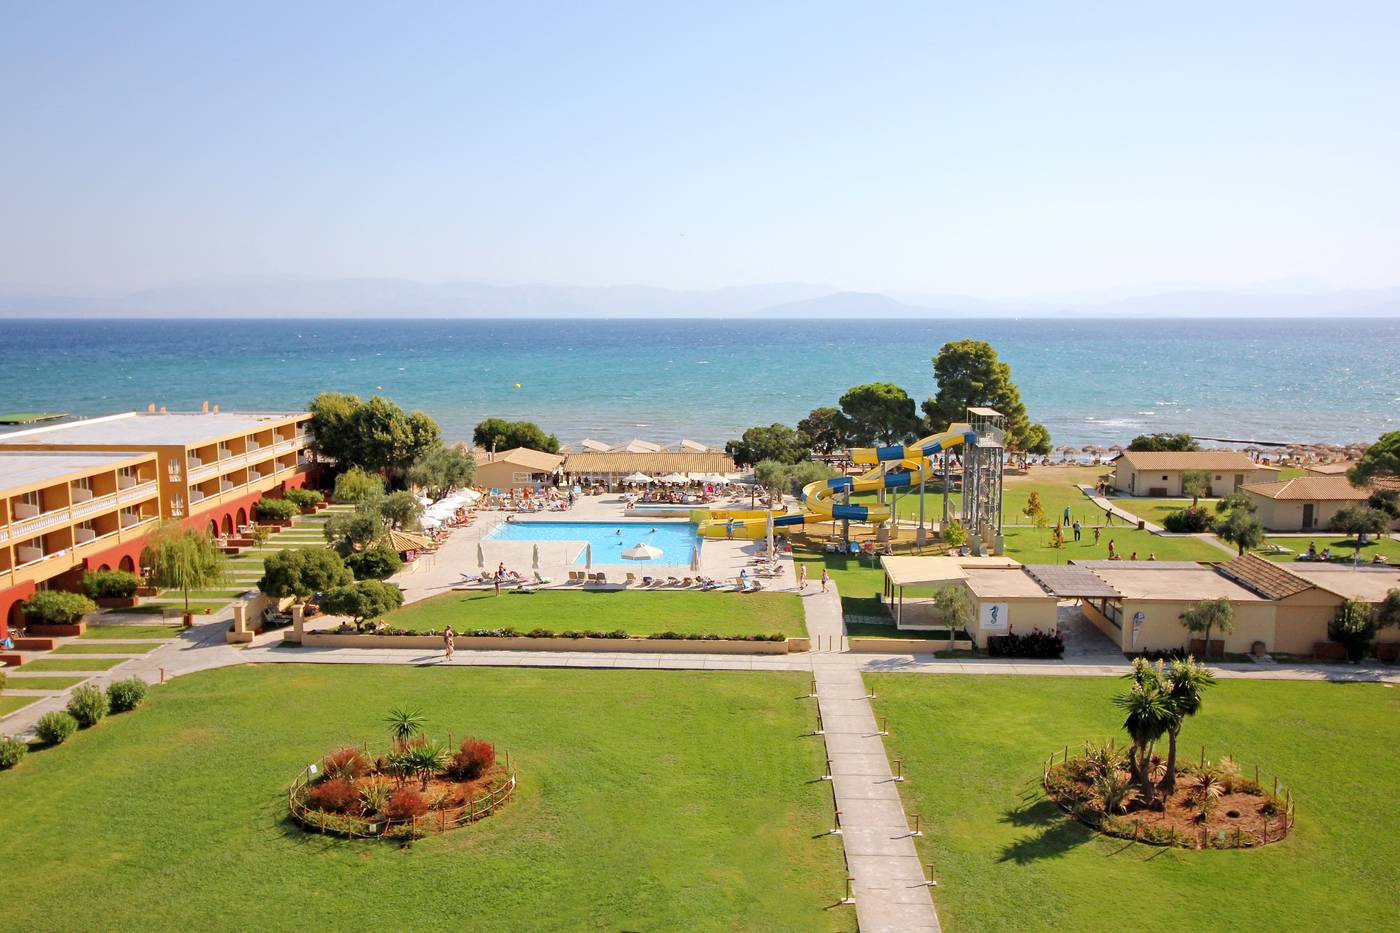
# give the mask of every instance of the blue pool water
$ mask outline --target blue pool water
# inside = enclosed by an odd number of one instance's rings
[[[583,541],[592,544],[592,563],[597,564],[646,564],[689,565],[693,549],[700,541],[696,533],[697,526],[689,522],[625,523],[581,522],[533,522],[515,521],[501,524],[488,535],[486,540],[531,541]],[[644,543],[663,552],[661,556],[649,562],[630,561],[621,557],[621,552],[639,543]],[[585,563],[585,551],[581,548],[573,562],[579,564]]]

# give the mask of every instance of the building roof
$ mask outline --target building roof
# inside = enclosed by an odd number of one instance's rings
[[[969,570],[992,570],[1021,567],[1018,562],[1007,557],[895,556],[881,556],[881,563],[894,586],[903,586],[947,582],[967,579]]]
[[[1304,562],[1291,566],[1292,572],[1311,582],[1318,587],[1346,599],[1356,599],[1371,603],[1380,603],[1391,589],[1400,589],[1400,567],[1370,567],[1363,563],[1355,568],[1345,564],[1310,563]]]
[[[1313,584],[1280,565],[1251,553],[1247,553],[1217,566],[1217,571],[1261,596],[1273,600],[1283,599],[1313,588]]]
[[[737,472],[732,458],[721,452],[651,452],[637,453],[621,451],[597,452],[584,451],[567,455],[563,468],[570,473],[623,475],[639,472],[654,476],[676,473],[697,475],[717,473],[722,474]]]
[[[175,412],[171,413],[128,412],[119,414],[8,433],[0,435],[0,445],[50,445],[99,446],[128,444],[139,447],[170,445],[195,446],[229,436],[257,432],[277,423],[300,417],[310,417],[308,412],[259,413],[255,412]]]
[[[633,438],[624,444],[618,445],[611,449],[616,452],[639,453],[653,453],[661,450],[661,445],[637,438]]]
[[[1319,476],[1335,476],[1344,474],[1357,464],[1353,462],[1345,461],[1344,462],[1312,464],[1305,468],[1308,473]]]
[[[391,529],[388,536],[391,548],[400,553],[434,549],[438,546],[431,538],[395,529]]]
[[[994,568],[988,567],[970,567],[964,569],[966,582],[970,590],[980,599],[1017,598],[1030,598],[1055,599],[1041,587],[1038,582],[1019,567]]]
[[[1024,569],[1046,592],[1060,598],[1117,598],[1121,595],[1106,583],[1089,568],[1080,564],[1061,565],[1053,564],[1029,564]]]
[[[503,463],[526,468],[534,472],[554,472],[565,459],[564,455],[545,452],[523,447],[519,447],[487,456],[479,465]]]
[[[1215,571],[1211,566],[1181,562],[1115,561],[1089,562],[1094,573],[1126,599],[1191,602],[1207,599],[1225,598],[1233,602],[1262,602],[1263,598]]]
[[[1257,463],[1244,453],[1237,451],[1123,451],[1120,455],[1121,460],[1136,470],[1186,470],[1229,471],[1275,470],[1276,468]]]
[[[574,445],[577,450],[582,451],[604,452],[611,449],[610,445],[605,442],[590,438],[584,438]]]
[[[692,440],[683,438],[675,444],[668,446],[668,450],[679,452],[706,452],[710,449],[708,445]]]
[[[1285,501],[1303,500],[1314,501],[1361,501],[1369,498],[1370,492],[1353,486],[1345,476],[1306,476],[1279,482],[1246,484],[1240,489],[1269,499]]]
[[[112,469],[155,456],[151,451],[76,452],[56,451],[0,451],[0,490],[21,489],[76,478],[106,469]]]

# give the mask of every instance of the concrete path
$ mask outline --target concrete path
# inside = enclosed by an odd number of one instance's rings
[[[1141,518],[1121,508],[1109,499],[1095,494],[1091,486],[1081,484],[1077,487],[1095,504],[1101,512],[1107,511],[1117,518],[1124,520],[1125,524],[1134,529],[1140,520],[1145,530],[1162,537],[1193,537],[1233,557],[1236,553],[1235,548],[1223,542],[1213,534],[1206,533],[1194,534],[1176,534],[1168,532],[1161,526]]]
[[[938,931],[940,926],[895,781],[855,655],[830,653],[813,655],[812,666],[834,796],[860,929],[864,931]],[[843,631],[840,597],[835,584],[829,584],[827,593],[814,592],[803,599],[810,636]]]

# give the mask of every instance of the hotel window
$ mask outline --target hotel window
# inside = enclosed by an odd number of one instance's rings
[[[184,498],[181,494],[176,494],[171,498],[170,509],[172,516],[181,516],[184,512]]]
[[[168,463],[168,472],[173,477],[179,477],[181,474],[181,465],[178,458],[171,458]],[[190,457],[192,463],[197,460],[192,453]]]

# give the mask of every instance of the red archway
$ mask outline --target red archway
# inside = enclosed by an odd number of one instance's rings
[[[232,513],[224,513],[222,524],[224,535],[232,535],[234,531]]]
[[[213,537],[219,537],[219,528],[216,520],[211,518],[209,524],[209,534]]]
[[[98,567],[99,572],[105,572],[110,571],[110,567],[107,563],[103,563]]]
[[[133,559],[130,555],[124,555],[119,562],[119,569],[130,572],[135,572],[135,563]]]
[[[238,507],[236,519],[237,527],[241,529],[246,526],[248,522],[248,518],[246,509],[242,507]]]

